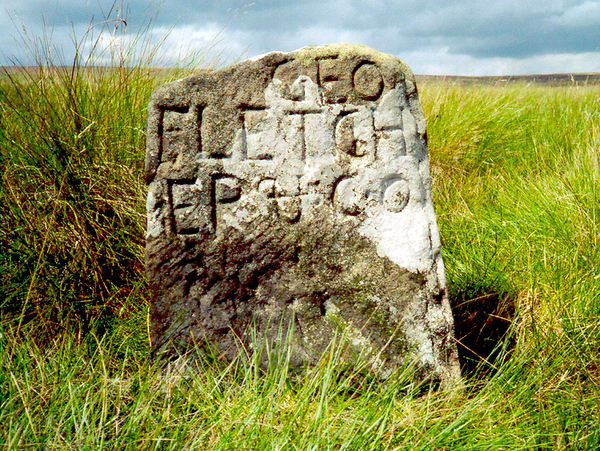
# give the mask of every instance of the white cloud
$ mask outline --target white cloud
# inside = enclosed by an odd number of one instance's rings
[[[561,15],[553,20],[560,25],[572,28],[596,26],[600,26],[600,1],[591,1],[587,0],[583,3],[575,6],[567,10]]]
[[[600,72],[600,52],[592,52],[577,54],[546,54],[521,59],[517,58],[495,57],[483,57],[479,58],[464,54],[451,54],[447,48],[431,49],[408,52],[398,56],[406,62],[415,73],[430,75],[467,75],[474,76],[515,75],[550,73],[576,72]]]
[[[167,63],[186,61],[195,58],[205,58],[212,52],[222,52],[224,28],[216,23],[212,22],[199,27],[190,25],[177,26],[171,29],[164,27],[158,27],[153,30],[151,34],[152,39],[156,46],[160,48],[161,58]]]
[[[587,52],[575,54],[550,54],[540,55],[519,61],[517,67],[515,74],[561,73],[565,72],[565,68],[569,68],[568,72],[578,72],[582,73],[589,72],[600,72],[600,52]]]

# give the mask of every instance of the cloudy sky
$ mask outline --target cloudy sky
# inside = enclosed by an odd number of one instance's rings
[[[23,64],[31,64],[30,53],[22,47],[24,41],[45,35],[55,50],[68,62],[73,56],[76,40],[84,54],[90,46],[90,39],[98,39],[96,49],[118,45],[126,46],[161,43],[162,61],[166,63],[194,51],[209,52],[208,60],[218,54],[224,59],[246,58],[273,51],[291,51],[306,45],[339,42],[363,43],[383,52],[394,54],[409,64],[415,73],[447,75],[497,75],[569,72],[600,72],[600,0],[273,0],[238,1],[234,0],[164,0],[160,5],[138,0],[0,0],[0,64],[5,65],[16,58]],[[139,33],[151,21],[152,29]],[[113,21],[97,26],[107,18]]]

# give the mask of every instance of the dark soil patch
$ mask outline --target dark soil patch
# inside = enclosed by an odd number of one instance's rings
[[[451,295],[451,301],[455,323],[455,335],[458,342],[459,357],[463,374],[468,377],[478,374],[483,375],[495,370],[509,355],[515,344],[514,338],[508,334],[515,311],[514,296],[509,292],[501,288],[474,285],[466,287]]]

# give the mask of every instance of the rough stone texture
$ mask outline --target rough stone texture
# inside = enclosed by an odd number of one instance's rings
[[[272,342],[289,332],[293,335],[291,366],[313,365],[336,333],[345,332],[356,352],[364,355],[377,373],[387,378],[394,369],[413,361],[416,379],[436,379],[447,385],[460,378],[439,239],[432,202],[424,120],[411,70],[396,58],[358,45],[331,45],[305,48],[289,54],[277,53],[161,86],[152,95],[148,108],[146,174],[148,183],[146,266],[152,293],[151,330],[154,352],[162,356],[183,354],[194,346],[212,346],[221,357],[231,358],[242,344],[249,350],[253,343]]]

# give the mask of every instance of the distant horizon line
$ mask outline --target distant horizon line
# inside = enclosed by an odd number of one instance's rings
[[[543,73],[521,74],[482,75],[446,74],[426,74],[414,73],[415,77],[422,79],[453,79],[457,80],[461,79],[489,81],[494,80],[510,82],[511,81],[536,81],[545,83],[555,81],[569,81],[576,82],[589,81],[600,82],[600,72],[563,72]],[[35,65],[23,65],[14,64],[10,65],[0,65],[0,71],[4,71],[18,69],[37,69],[41,67],[58,69],[61,68],[70,68],[74,66],[70,65],[49,65],[45,66]],[[83,68],[116,69],[121,66],[103,65],[95,65],[93,66],[80,66]],[[181,68],[173,67],[148,67],[147,70],[160,70],[185,69],[185,67]],[[213,70],[209,68],[198,68],[190,70]],[[124,67],[128,68],[134,68],[137,66],[133,65]]]

